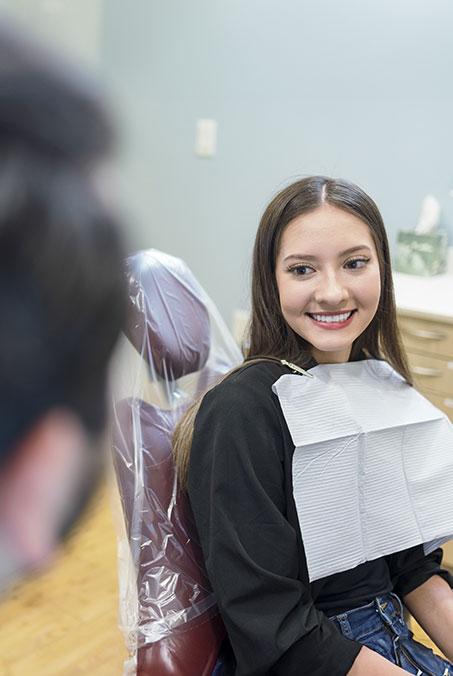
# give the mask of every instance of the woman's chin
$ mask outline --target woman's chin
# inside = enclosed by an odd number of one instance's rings
[[[351,351],[352,343],[348,342],[345,346],[344,342],[343,344],[327,345],[323,344],[313,345],[312,350],[312,355],[318,363],[343,363],[348,361]]]

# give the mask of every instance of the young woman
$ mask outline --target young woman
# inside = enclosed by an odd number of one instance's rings
[[[235,665],[223,671],[241,676],[363,675],[408,673],[453,676],[453,666],[413,640],[403,618],[403,602],[447,657],[453,661],[453,597],[451,577],[441,567],[441,549],[425,557],[422,545],[360,564],[356,567],[310,583],[304,546],[293,495],[292,464],[294,445],[272,384],[291,369],[280,360],[308,369],[317,365],[384,358],[410,385],[411,378],[398,336],[388,243],[382,219],[374,201],[358,187],[345,181],[316,176],[298,181],[280,192],[267,207],[259,227],[254,248],[250,345],[245,363],[205,395],[186,417],[176,434],[176,457],[180,479],[187,485],[209,575],[228,634]]]

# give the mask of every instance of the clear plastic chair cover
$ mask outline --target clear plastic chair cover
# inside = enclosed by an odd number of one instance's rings
[[[211,674],[225,633],[206,574],[187,497],[178,487],[172,459],[172,435],[176,424],[189,405],[217,382],[223,374],[242,361],[242,355],[214,305],[182,260],[152,249],[130,256],[125,263],[129,291],[129,310],[127,323],[115,363],[113,382],[113,460],[123,515],[122,535],[119,539],[120,621],[131,656],[124,673],[158,676],[207,676]]]

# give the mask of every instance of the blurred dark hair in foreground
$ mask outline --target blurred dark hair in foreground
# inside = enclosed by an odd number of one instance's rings
[[[70,411],[90,438],[97,437],[104,427],[106,406],[105,397],[108,362],[122,323],[125,297],[122,268],[123,246],[119,226],[110,204],[103,174],[114,148],[114,133],[95,84],[63,61],[60,55],[44,49],[4,21],[0,21],[0,477],[11,465],[23,439],[47,412],[54,410]]]
[[[49,406],[63,404],[72,407],[91,431],[99,432],[104,420],[104,399],[102,395],[108,359],[119,330],[123,309],[122,246],[115,218],[100,190],[102,163],[108,159],[113,147],[113,132],[94,85],[75,71],[50,62],[50,57],[21,37],[9,25],[0,25],[0,416],[0,445],[2,459],[10,450],[19,433]]]

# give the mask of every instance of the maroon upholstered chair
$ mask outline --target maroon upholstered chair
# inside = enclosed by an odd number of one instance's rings
[[[211,302],[182,261],[154,250],[134,254],[127,260],[126,271],[129,287],[129,307],[125,344],[131,358],[124,360],[114,403],[113,458],[132,563],[136,596],[126,603],[137,603],[135,625],[132,630],[136,647],[136,673],[142,676],[211,676],[225,632],[206,574],[187,496],[178,489],[172,457],[172,436],[175,425],[189,404],[227,370],[240,361],[241,355]]]

